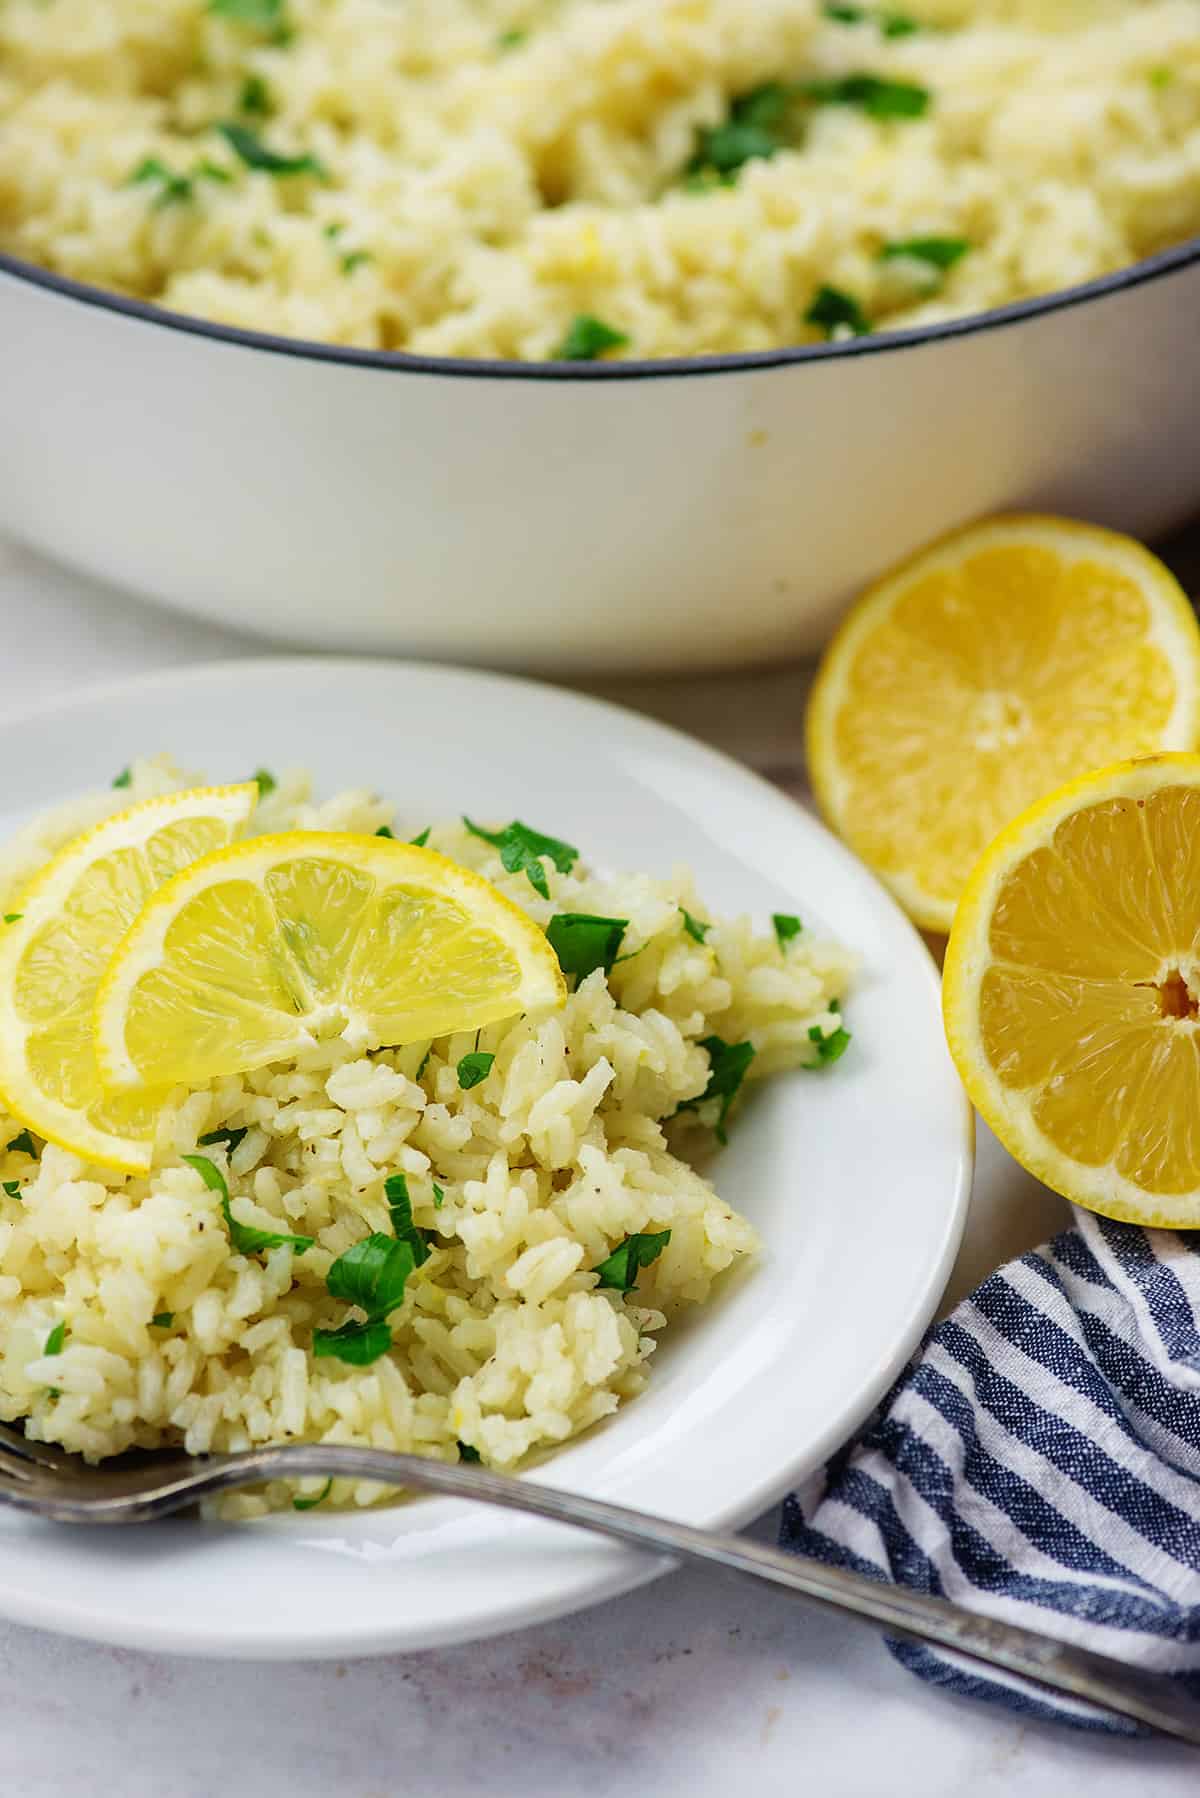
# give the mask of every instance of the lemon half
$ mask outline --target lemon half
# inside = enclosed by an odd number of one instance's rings
[[[1027,515],[1001,517],[969,526],[932,545],[877,583],[858,601],[825,654],[808,713],[808,761],[821,810],[846,841],[885,881],[911,916],[927,929],[949,930],[957,900],[974,863],[995,834],[1039,797],[1093,767],[1160,750],[1190,750],[1200,739],[1200,629],[1184,593],[1161,561],[1128,537],[1068,520]]]
[[[0,929],[0,1094],[8,1110],[40,1135],[90,1160],[131,1173],[149,1168],[161,1092],[131,1099],[106,1095],[99,1078],[92,1035],[94,997],[113,949],[156,888],[194,859],[228,842],[249,818],[259,794],[256,784],[190,790],[153,798],[113,816],[66,844],[11,902],[11,921]]]
[[[399,1045],[479,1027],[564,1002],[566,987],[555,955],[538,926],[485,880],[432,851],[385,839],[338,833],[292,832],[249,840],[195,862],[155,894],[119,944],[96,996],[95,1035],[102,1078],[114,1091],[179,1082],[194,1085],[295,1055],[333,1033],[363,1047]]]
[[[1083,1207],[1146,1226],[1200,1228],[1200,755],[1162,755],[1093,772],[1038,803],[1001,834],[974,871],[959,906],[945,961],[944,1010],[950,1050],[975,1105],[1016,1159],[1050,1186]]]

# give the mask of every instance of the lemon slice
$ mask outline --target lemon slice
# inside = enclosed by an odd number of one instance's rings
[[[112,951],[155,888],[195,858],[229,842],[251,814],[259,794],[255,783],[237,786],[197,789],[156,797],[113,816],[66,844],[10,903],[12,921],[0,930],[0,1093],[8,1110],[40,1135],[95,1162],[130,1172],[143,1172],[150,1166],[155,1123],[164,1094],[140,1095],[136,1100],[106,1095],[100,1083],[91,1033],[95,993]]]
[[[1042,801],[1006,829],[981,859],[960,902],[945,961],[944,1009],[950,1050],[976,1106],[1016,1158],[1052,1187],[1083,1207],[1148,1226],[1200,1228],[1200,755],[1163,755],[1091,773]]]
[[[1166,567],[1136,542],[1102,529],[1047,517],[1009,516],[972,525],[936,543],[878,582],[859,600],[825,654],[807,715],[809,764],[819,804],[831,824],[888,885],[913,918],[927,929],[948,931],[959,894],[979,854],[1000,829],[1039,797],[1093,767],[1154,751],[1192,749],[1200,736],[1200,630],[1186,598]]]
[[[559,964],[542,931],[489,883],[432,851],[385,839],[338,833],[291,832],[249,840],[191,865],[153,896],[117,949],[96,997],[95,1029],[102,1078],[113,1089],[184,1082],[191,1085],[295,1055],[325,1035],[338,1034],[360,1046],[398,1045],[487,1025],[520,1013],[562,1004],[566,990]]]

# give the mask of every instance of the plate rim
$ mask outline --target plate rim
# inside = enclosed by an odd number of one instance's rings
[[[398,678],[468,683],[497,690],[533,691],[669,745],[723,777],[749,783],[789,828],[815,833],[853,879],[869,887],[907,935],[937,1010],[940,976],[927,943],[876,876],[810,811],[792,799],[754,768],[688,732],[620,703],[546,679],[443,662],[318,652],[210,658],[82,684],[6,712],[3,726],[15,730],[35,720],[43,726],[91,704],[119,703],[165,687],[200,687],[211,681],[278,679],[319,669],[385,681]],[[167,1616],[131,1618],[107,1609],[12,1587],[0,1567],[0,1618],[82,1639],[151,1652],[240,1660],[315,1660],[410,1652],[492,1637],[547,1622],[631,1591],[673,1569],[671,1561],[608,1544],[601,1571],[570,1583],[555,1597],[516,1601],[469,1629],[425,1627],[418,1642],[376,1627],[324,1622],[311,1638],[282,1640],[270,1627],[240,1628],[236,1636],[178,1626]],[[955,1173],[942,1222],[941,1242],[910,1305],[909,1320],[855,1400],[782,1468],[759,1478],[735,1500],[706,1512],[706,1528],[737,1529],[776,1503],[804,1475],[857,1431],[910,1359],[942,1297],[966,1228],[974,1170],[974,1115],[965,1091],[960,1088]],[[234,1526],[199,1522],[190,1526],[215,1539]],[[552,1455],[533,1471],[540,1483],[552,1484],[541,1477],[556,1459]],[[550,1527],[522,1521],[519,1531]],[[43,802],[51,805],[72,795],[62,793]],[[34,1524],[38,1533],[58,1526]]]

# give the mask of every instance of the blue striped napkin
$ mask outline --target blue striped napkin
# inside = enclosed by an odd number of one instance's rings
[[[1182,1682],[1200,1697],[1200,1238],[1119,1224],[1076,1211],[1075,1227],[997,1272],[933,1331],[862,1434],[786,1502],[781,1546],[1052,1634]],[[1137,1727],[1084,1704],[1049,1695],[1012,1675],[984,1673],[950,1652],[896,1641],[891,1652],[916,1675],[945,1689],[1084,1728],[1137,1733]]]

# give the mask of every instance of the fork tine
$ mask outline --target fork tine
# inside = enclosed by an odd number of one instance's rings
[[[0,1469],[11,1472],[13,1461],[29,1463],[58,1472],[69,1472],[78,1460],[67,1451],[59,1447],[30,1440],[19,1430],[0,1422]]]

